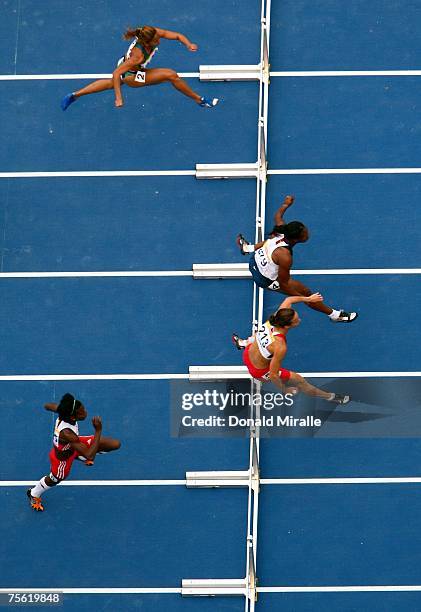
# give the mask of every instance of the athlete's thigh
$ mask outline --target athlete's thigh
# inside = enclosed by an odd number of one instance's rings
[[[125,77],[122,82],[130,87],[134,87],[134,88],[147,86],[161,83],[169,79],[172,75],[176,74],[173,70],[164,68],[158,68],[154,69],[148,69],[141,71],[139,71],[135,74],[130,74]]]
[[[108,437],[101,437],[100,443],[99,446],[98,451],[105,451],[116,450],[119,446],[119,442],[116,440],[112,438]]]
[[[289,374],[288,385],[297,386],[305,382],[305,379],[299,374],[293,371],[290,371]]]

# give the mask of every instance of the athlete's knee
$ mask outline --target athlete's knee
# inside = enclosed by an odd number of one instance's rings
[[[301,293],[302,296],[308,297],[312,295],[314,293],[308,287],[304,286],[303,287]]]
[[[299,374],[295,372],[291,372],[290,374],[289,383],[293,383],[294,385],[298,386],[302,385],[306,383],[306,379],[302,376]]]
[[[52,487],[57,485],[63,480],[56,477],[51,471],[50,473],[45,479],[47,486]]]
[[[117,439],[107,438],[100,447],[100,452],[101,452],[105,453],[117,450],[121,447],[121,441]]]
[[[177,72],[171,69],[166,69],[166,80],[168,80],[170,82],[175,82],[181,79]]]
[[[111,450],[117,450],[121,448],[121,441],[117,439],[113,439],[112,442]]]

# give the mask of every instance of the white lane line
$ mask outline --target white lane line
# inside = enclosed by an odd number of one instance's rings
[[[326,592],[388,592],[411,591],[421,591],[421,585],[382,585],[356,586],[303,586],[289,587],[285,586],[273,587],[258,587],[257,591],[261,593],[295,593]]]
[[[421,483],[421,477],[365,477],[359,478],[298,478],[286,479],[282,478],[278,479],[261,479],[260,482],[265,485],[314,485],[325,484],[329,485],[342,484],[349,484],[353,485],[364,484],[417,484]]]
[[[325,378],[372,378],[377,377],[381,378],[384,377],[388,378],[391,377],[421,377],[421,371],[394,371],[396,372],[386,371],[379,372],[371,371],[363,371],[361,372],[307,372],[301,373],[304,377]]]
[[[273,175],[318,175],[341,174],[417,174],[421,173],[421,167],[405,167],[403,168],[324,168],[302,169],[272,169],[268,170],[268,174]]]
[[[47,178],[80,177],[122,177],[175,176],[196,176],[196,170],[91,170],[87,171],[33,171],[11,172],[0,172],[0,179],[21,178]],[[267,173],[270,175],[324,175],[347,174],[421,174],[421,167],[406,168],[339,168],[285,169],[269,169]]]
[[[421,76],[421,70],[393,70],[373,71],[342,70],[338,71],[270,71],[270,77],[355,77],[378,76],[382,77],[397,76]]]
[[[38,374],[16,375],[0,375],[0,381],[47,381],[104,380],[173,380],[171,379],[189,380],[190,377],[188,373],[177,374],[171,373],[161,373],[157,374]],[[421,371],[381,372],[369,372],[299,372],[304,376],[310,378],[358,378],[421,377]],[[241,368],[247,376],[249,375],[245,366]],[[215,372],[215,381],[219,380],[218,376],[218,372]],[[220,366],[223,372],[224,366]]]
[[[102,277],[160,277],[169,277],[171,276],[176,277],[193,276],[193,271],[169,271],[92,271],[88,272],[82,271],[54,272],[4,272],[0,273],[0,278],[67,278]]]
[[[119,177],[152,176],[196,176],[196,170],[100,170],[94,171],[60,171],[54,172],[50,171],[20,172],[0,172],[0,178],[47,178],[70,177]]]
[[[0,81],[11,81],[34,80],[64,80],[87,79],[95,80],[98,79],[107,79],[112,77],[112,74],[102,73],[103,74],[82,73],[77,74],[26,74],[0,75]],[[186,78],[199,78],[200,74],[199,72],[178,72],[179,76]]]
[[[301,270],[292,270],[293,274],[306,275],[366,275],[389,274],[421,274],[421,268],[368,268],[366,269],[323,269]]]
[[[356,478],[293,478],[289,479],[281,478],[262,478],[259,482],[263,485],[361,485],[386,484],[421,484],[421,477],[358,477]],[[60,486],[133,486],[137,487],[150,486],[186,486],[186,480],[134,480],[71,480],[62,482]],[[34,480],[0,480],[0,487],[25,487],[32,486],[37,482]]]
[[[23,588],[11,586],[7,588],[0,588],[0,593],[19,592],[60,592],[71,595],[84,594],[181,594],[181,588],[165,588],[161,587],[149,588],[109,588],[105,587],[99,588],[68,588],[59,586],[54,588],[34,587]],[[305,587],[301,586],[291,587],[284,586],[272,587],[257,587],[257,591],[261,593],[277,593],[322,592],[388,592],[421,591],[421,585],[382,585],[356,586],[317,586]]]
[[[61,486],[186,486],[186,480],[71,480],[60,483]],[[11,481],[3,480],[0,483],[0,487],[14,487],[33,486],[37,482],[34,480]]]
[[[389,70],[377,71],[363,70],[321,71],[315,70],[313,71],[270,71],[270,77],[365,77],[378,76],[383,77],[396,76],[400,77],[405,76],[421,76],[421,70]],[[107,79],[112,77],[112,73],[76,73],[72,74],[20,74],[0,75],[0,81],[54,80],[71,80],[86,79],[90,80],[103,79]],[[179,76],[186,78],[200,78],[200,72],[178,72]]]
[[[166,373],[164,374],[51,374],[10,375],[0,375],[0,381],[57,381],[96,380],[170,380],[177,379],[184,380],[189,380],[189,373],[183,374]]]
[[[5,593],[16,592],[20,593],[35,592],[55,593],[57,592],[74,595],[81,594],[181,594],[182,590],[178,587],[172,588],[154,587],[156,588],[106,588],[75,588],[57,587],[53,588],[35,587],[23,588],[10,586],[9,588],[0,588],[0,593]]]
[[[137,271],[130,270],[126,271],[70,271],[4,272],[0,272],[0,279],[39,278],[90,278],[146,277],[191,277],[194,275],[193,271],[184,270],[184,271],[165,270],[145,271]],[[390,274],[394,275],[421,274],[421,268],[378,268],[356,269],[322,269],[292,270],[293,273],[299,275],[385,275]],[[251,275],[248,271],[248,265],[244,263],[244,271],[248,274],[243,277],[225,277],[229,280],[241,280]],[[214,277],[219,279],[224,277],[222,272],[220,277]],[[212,278],[199,280],[214,280]]]

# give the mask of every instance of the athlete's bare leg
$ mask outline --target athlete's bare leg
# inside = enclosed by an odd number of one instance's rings
[[[288,284],[282,289],[277,290],[284,294],[292,296],[303,296],[308,297],[314,293],[307,287],[299,281],[294,279],[289,279]],[[322,302],[316,302],[312,303],[306,303],[306,305],[314,310],[330,315],[333,311],[333,309]]]
[[[107,437],[101,437],[99,447],[97,453],[101,452],[104,453],[109,452],[120,449],[121,444],[119,440]],[[61,480],[53,481],[49,476],[45,476],[45,483],[50,487],[55,486],[61,482]]]
[[[301,375],[291,371],[291,375],[287,384],[291,383],[292,386],[296,388],[301,392],[307,395],[315,397],[319,397],[326,400],[332,400],[332,392],[327,392],[320,389],[312,385],[303,377]]]
[[[116,450],[118,450],[121,446],[121,444],[119,440],[111,438],[105,437],[101,437],[100,443],[99,445],[98,452],[110,452]]]
[[[108,90],[113,89],[113,83],[112,79],[100,79],[102,80],[97,80],[89,84],[85,87],[73,93],[74,97],[76,98],[80,97],[84,95],[88,95],[93,93],[97,93]]]
[[[179,91],[185,95],[193,99],[198,105],[201,101],[201,96],[194,92],[188,84],[172,69],[161,68],[149,69],[145,70],[146,75],[145,79],[145,83],[137,82],[134,75],[128,75],[121,81],[131,87],[137,88],[138,87],[142,87],[159,84],[164,82],[168,82]]]

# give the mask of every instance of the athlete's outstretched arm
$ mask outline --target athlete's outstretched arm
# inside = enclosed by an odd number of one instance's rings
[[[288,208],[293,204],[295,197],[292,195],[287,195],[284,200],[280,207],[276,212],[274,217],[274,221],[275,225],[284,225],[285,223],[283,216]]]
[[[312,295],[312,291],[301,282],[290,277],[287,283],[280,284],[280,291],[290,296],[300,295],[302,296],[309,297]],[[314,301],[312,302],[306,302],[309,307],[313,309],[328,315],[332,313],[333,309],[325,304],[321,301]]]
[[[178,32],[171,31],[157,28],[157,33],[159,37],[164,38],[170,40],[177,40],[181,42],[187,49],[194,52],[198,50],[198,45],[192,42],[184,35]]]
[[[129,70],[132,70],[143,61],[144,57],[142,52],[138,49],[134,48],[130,57],[121,64],[113,71],[112,78],[113,86],[115,94],[115,106],[120,107],[124,105],[123,99],[121,93],[121,81],[120,76]]]
[[[322,302],[324,297],[319,293],[315,293],[307,297],[301,295],[291,296],[287,298],[280,304],[279,308],[289,308],[295,303],[305,302],[306,303],[313,303]]]
[[[45,410],[55,412],[57,411],[58,404],[54,403],[48,403],[44,405]]]

